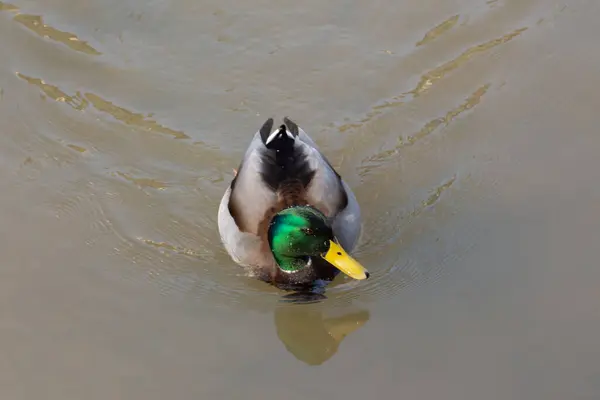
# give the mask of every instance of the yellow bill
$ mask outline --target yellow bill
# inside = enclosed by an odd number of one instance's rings
[[[324,259],[345,274],[354,279],[361,280],[367,279],[369,276],[369,272],[359,263],[349,255],[346,252],[340,245],[330,240],[330,247],[327,253],[322,256]]]

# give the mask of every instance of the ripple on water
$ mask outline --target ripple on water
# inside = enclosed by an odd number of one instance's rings
[[[55,101],[67,104],[74,109],[80,111],[84,110],[89,104],[87,100],[78,92],[74,96],[69,95],[63,91],[57,86],[48,83],[41,79],[28,76],[19,72],[16,72],[17,77],[38,88],[42,91],[42,95]]]
[[[381,151],[364,159],[358,169],[360,177],[364,177],[371,173],[380,167],[387,164],[390,160],[398,155],[400,150],[406,147],[411,146],[432,134],[441,127],[449,125],[453,120],[462,114],[478,105],[491,86],[490,84],[485,84],[480,87],[459,105],[447,112],[444,116],[433,119],[425,123],[419,131],[411,135],[404,137],[399,137],[397,141],[397,145],[392,148]]]
[[[76,51],[95,56],[101,55],[102,54],[85,41],[80,40],[77,36],[71,33],[59,30],[44,23],[42,17],[37,15],[21,14],[14,15],[14,20],[32,31],[42,37],[50,39],[63,44]]]
[[[93,93],[87,93],[83,94],[78,91],[71,96],[57,86],[49,83],[42,79],[33,77],[17,72],[16,76],[34,86],[38,87],[44,96],[57,102],[66,104],[78,111],[86,110],[90,104],[98,111],[109,115],[119,121],[127,125],[139,128],[145,131],[155,132],[171,136],[176,139],[189,139],[188,135],[181,131],[170,128],[160,124],[149,116],[131,111],[121,106],[119,106]]]
[[[455,175],[432,190],[426,198],[406,213],[394,213],[381,216],[379,221],[372,221],[365,231],[364,235],[365,239],[355,254],[370,269],[371,277],[365,281],[355,281],[342,277],[342,283],[333,283],[328,291],[335,303],[344,304],[360,299],[361,303],[387,299],[395,295],[409,285],[418,285],[433,279],[441,274],[444,263],[428,265],[417,263],[417,259],[408,251],[404,252],[400,249],[409,247],[410,243],[415,241],[419,235],[411,231],[415,227],[423,228],[423,224],[418,223],[419,217],[435,211],[435,206],[456,181]],[[388,259],[382,259],[381,254],[397,254],[396,258]],[[387,251],[391,248],[397,248],[394,252]]]
[[[24,14],[20,13],[20,9],[16,6],[10,3],[0,2],[0,11],[8,11],[15,14],[13,20],[22,25],[42,38],[47,38],[51,40],[64,45],[71,49],[88,55],[97,56],[103,54],[97,50],[85,41],[81,39],[75,34],[57,29],[45,23],[42,16],[38,15]]]
[[[105,99],[93,93],[86,93],[85,95],[88,101],[98,110],[108,114],[125,124],[138,127],[148,131],[158,132],[164,134],[169,135],[177,139],[189,139],[189,136],[183,132],[166,127],[149,118],[149,117],[139,113],[132,112]]]
[[[132,238],[121,232],[122,242],[114,254],[143,269],[144,280],[158,286],[159,292],[164,295],[185,297],[199,301],[207,301],[211,306],[245,308],[263,311],[273,309],[291,293],[276,288],[253,277],[242,268],[234,264],[221,246],[217,235],[210,232],[208,237],[199,238],[196,225],[184,220],[177,220],[162,226],[156,235],[170,239],[162,241],[140,236]],[[421,284],[439,274],[440,264],[428,267],[417,264],[416,258],[402,257],[392,260],[380,260],[377,255],[385,252],[385,246],[399,246],[401,231],[419,216],[432,210],[454,183],[457,177],[452,177],[435,189],[407,215],[397,216],[399,224],[387,222],[386,227],[396,231],[369,231],[368,250],[358,249],[357,256],[372,270],[371,278],[365,281],[352,280],[341,275],[325,289],[326,299],[314,298],[310,301],[322,301],[335,308],[344,307],[357,300],[364,303],[390,298],[409,285]],[[207,232],[216,229],[216,221],[205,221],[204,228]],[[139,275],[128,272],[123,278],[139,280]],[[194,247],[174,243],[195,243]],[[378,240],[384,244],[375,245]]]
[[[452,16],[427,32],[424,36],[420,41],[416,43],[416,46],[422,46],[434,40],[448,31],[454,27],[459,20],[459,14]]]
[[[365,115],[357,121],[344,123],[337,128],[341,132],[345,132],[358,129],[363,129],[365,125],[371,122],[386,112],[394,109],[422,95],[428,91],[438,82],[457,69],[464,66],[467,62],[477,55],[484,53],[496,47],[512,40],[522,34],[529,27],[524,27],[515,30],[502,36],[468,48],[460,53],[460,55],[442,64],[423,73],[415,87],[411,90],[396,95],[386,100],[380,102],[367,111]],[[459,20],[459,15],[456,15],[443,22],[426,33],[423,39],[416,44],[417,47],[424,46],[447,32],[454,27]],[[437,122],[430,122],[435,125]]]
[[[171,208],[169,202],[164,200],[174,186],[149,184],[130,179],[119,180],[110,178],[103,181],[98,189],[102,192],[109,189],[119,196],[110,198],[103,196],[103,203],[110,220],[115,243],[110,255],[118,260],[111,262],[105,272],[112,279],[123,280],[137,284],[148,284],[155,287],[160,294],[171,297],[181,297],[204,303],[211,307],[234,307],[254,305],[262,309],[269,304],[269,294],[276,294],[275,290],[255,284],[254,279],[245,275],[243,270],[231,262],[220,245],[215,218],[203,212],[187,218],[186,213],[194,213],[194,208],[188,209],[184,203]],[[197,201],[195,197],[182,196],[179,201]],[[178,191],[193,190],[189,188],[178,187]],[[161,189],[165,191],[158,200]],[[67,208],[73,207],[69,201]]]
[[[12,11],[10,12],[18,11],[18,7],[9,3],[1,2],[0,0],[0,11]]]
[[[443,78],[450,73],[464,64],[477,54],[483,53],[495,47],[510,41],[515,38],[528,29],[527,26],[516,30],[503,36],[486,42],[469,48],[463,52],[457,57],[425,73],[420,80],[414,89],[407,93],[417,97],[423,94],[430,89],[435,83]]]

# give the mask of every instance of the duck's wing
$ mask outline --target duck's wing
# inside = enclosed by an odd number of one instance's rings
[[[361,214],[359,205],[355,195],[350,187],[333,167],[325,156],[319,151],[317,146],[310,136],[300,127],[295,127],[298,131],[298,138],[312,148],[316,153],[314,158],[319,160],[321,167],[317,171],[315,179],[313,181],[314,186],[309,189],[314,199],[320,196],[325,204],[333,211],[333,215],[327,214],[332,217],[333,221],[332,225],[334,233],[341,245],[346,251],[351,252],[355,247],[359,240],[362,228]],[[285,117],[286,124],[291,124],[296,125]],[[334,193],[329,192],[331,187],[335,187]]]

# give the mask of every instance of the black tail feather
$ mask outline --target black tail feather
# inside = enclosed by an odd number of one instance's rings
[[[297,124],[292,121],[291,121],[287,116],[283,118],[284,123],[292,134],[293,134],[294,137],[297,137],[299,133],[299,129]]]
[[[274,122],[273,118],[268,118],[260,129],[260,133],[262,141],[266,144],[266,142],[268,138],[271,133]]]

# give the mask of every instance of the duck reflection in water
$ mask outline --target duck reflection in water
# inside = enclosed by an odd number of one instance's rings
[[[370,316],[369,312],[365,310],[353,310],[342,314],[330,315],[321,304],[317,305],[311,304],[283,304],[275,309],[274,319],[278,337],[285,346],[287,350],[299,360],[309,365],[321,365],[332,357],[337,351],[344,338],[366,324]]]

